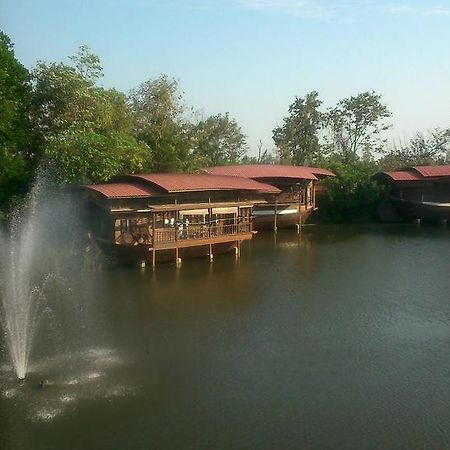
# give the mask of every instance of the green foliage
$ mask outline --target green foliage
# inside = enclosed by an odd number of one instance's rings
[[[118,130],[101,134],[92,130],[88,131],[75,128],[70,128],[51,137],[46,147],[45,156],[55,169],[56,181],[64,183],[74,183],[79,182],[86,183],[106,181],[117,174],[142,172],[148,163],[149,148],[144,144],[138,142],[131,136]]]
[[[133,134],[136,122],[132,111],[128,106],[126,96],[114,89],[105,89],[96,85],[97,79],[103,75],[98,57],[92,54],[84,45],[75,56],[71,57],[74,67],[63,64],[39,62],[33,73],[33,91],[32,114],[36,134],[40,136],[42,159],[46,164],[52,163],[57,181],[65,183],[105,181],[120,173],[142,171],[150,165],[151,152],[147,145],[136,140]]]
[[[0,128],[0,149],[8,149],[14,152],[19,151],[25,151],[28,143],[28,134],[29,124],[27,115],[30,99],[29,73],[25,67],[17,61],[14,54],[13,47],[8,36],[0,31],[0,109],[1,113]]]
[[[114,89],[105,89],[98,84],[103,74],[100,59],[85,46],[81,46],[69,64],[38,62],[31,74],[16,60],[9,37],[0,33],[0,217],[10,207],[13,199],[25,193],[39,163],[51,164],[57,181],[62,183],[93,182],[105,181],[118,174],[149,171],[168,172],[195,171],[205,166],[245,163],[271,164],[277,162],[328,167],[336,173],[338,177],[327,180],[328,191],[320,197],[321,219],[338,222],[373,220],[379,191],[370,178],[378,169],[373,157],[385,146],[381,133],[389,127],[384,121],[392,115],[375,92],[366,92],[344,99],[324,113],[320,111],[321,102],[315,90],[293,101],[282,125],[272,130],[277,149],[277,157],[259,147],[258,157],[247,156],[246,137],[237,122],[227,114],[216,114],[199,121],[193,120],[193,109],[185,106],[184,95],[175,79],[163,75],[142,84],[128,96]],[[379,164],[386,170],[411,165],[449,162],[450,131],[436,129],[428,136],[418,134],[406,145],[397,146],[385,153]]]
[[[356,160],[349,164],[344,162],[338,158],[334,157],[329,162],[328,167],[335,173],[336,177],[330,178],[324,181],[327,190],[321,193],[318,199],[319,205],[319,216],[322,221],[339,223],[350,222],[368,222],[377,220],[377,208],[379,201],[380,193],[380,189],[372,179],[373,174],[377,171],[376,163],[359,160]]]
[[[143,141],[152,149],[153,157],[152,170],[166,172],[176,172],[189,170],[191,166],[191,155],[189,126],[184,117],[186,110],[183,103],[183,94],[179,89],[178,82],[165,75],[161,76],[143,83],[130,93],[130,102],[136,117],[136,137]]]
[[[99,78],[103,77],[103,70],[101,66],[99,57],[91,52],[88,46],[83,45],[79,47],[78,53],[68,58],[74,63],[76,72],[79,74],[82,79],[89,81],[94,84]]]
[[[178,82],[164,74],[142,84],[130,93],[130,100],[136,119],[136,136],[152,149],[152,170],[158,172],[183,172],[195,171],[205,166],[221,164],[231,164],[239,162],[247,150],[245,137],[236,121],[230,118],[228,113],[211,116],[193,125],[191,118],[192,109],[186,107],[184,101],[184,94],[180,91]]]
[[[337,176],[325,181],[328,190],[319,196],[319,212],[321,220],[336,222],[368,221],[375,220],[379,193],[376,184],[370,179],[377,169],[374,157],[383,147],[384,143],[380,133],[389,127],[383,121],[392,115],[381,101],[381,96],[373,92],[366,92],[342,100],[334,107],[323,113],[318,110],[321,105],[317,92],[313,91],[302,98],[296,98],[289,108],[289,116],[284,119],[283,126],[273,129],[273,136],[282,162],[301,165],[315,165],[328,168],[335,172]]]
[[[315,163],[320,155],[321,149],[319,141],[318,133],[322,125],[322,115],[318,109],[322,102],[319,100],[317,91],[312,91],[303,98],[296,98],[294,102],[288,108],[289,115],[283,119],[283,126],[273,129],[273,139],[277,147],[281,162],[296,165],[311,165]]]
[[[360,156],[367,158],[373,157],[374,153],[381,151],[385,142],[380,139],[380,133],[390,127],[383,120],[388,118],[392,115],[385,105],[381,103],[381,96],[373,92],[366,92],[341,100],[336,107],[329,109],[323,118],[329,134],[326,137],[328,149],[332,152],[341,155],[343,161],[350,162],[355,160]]]
[[[107,90],[95,85],[96,80],[101,76],[101,69],[97,56],[88,53],[87,47],[81,47],[80,53],[71,59],[75,62],[76,67],[68,66],[62,63],[51,63],[39,62],[33,72],[33,82],[32,117],[36,132],[40,134],[44,142],[50,137],[75,125],[85,129],[109,132],[114,131],[126,131],[131,132],[133,125],[132,113],[127,106],[127,100],[125,95],[113,89]]]
[[[203,166],[213,166],[231,164],[238,164],[246,153],[246,138],[240,127],[235,120],[230,118],[228,113],[224,114],[219,114],[209,117],[205,120],[199,122],[193,129],[193,134],[194,156],[198,156],[201,161]]]
[[[30,170],[28,157],[29,153],[29,136],[30,126],[28,118],[28,113],[30,98],[29,72],[16,60],[10,38],[0,31],[0,215],[4,215],[10,207],[14,197],[25,194],[30,178]]]
[[[388,171],[400,169],[406,167],[422,165],[444,164],[450,162],[450,129],[445,130],[437,128],[426,136],[421,133],[416,134],[407,144],[396,146],[387,151],[383,157],[379,162],[381,168]]]
[[[19,199],[26,194],[31,177],[29,165],[25,158],[19,154],[11,154],[0,150],[0,221],[5,216],[14,205],[14,200]]]

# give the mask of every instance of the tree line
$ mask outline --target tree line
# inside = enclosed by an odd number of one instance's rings
[[[427,136],[418,133],[409,143],[388,146],[382,134],[389,127],[390,111],[376,92],[367,92],[342,100],[335,106],[324,111],[318,93],[314,91],[294,100],[280,126],[273,129],[274,151],[258,147],[258,156],[249,156],[246,136],[237,122],[226,112],[204,117],[187,103],[178,81],[164,74],[146,81],[126,94],[115,89],[105,89],[100,83],[103,73],[100,59],[86,46],[81,46],[67,63],[38,61],[32,70],[27,69],[16,59],[12,42],[6,34],[0,32],[0,216],[5,216],[17,199],[26,193],[39,167],[48,167],[54,182],[64,184],[107,181],[117,174],[143,172],[195,172],[206,166],[247,163],[280,163],[328,167],[339,175],[330,181],[324,204],[331,220],[345,220],[347,214],[332,212],[332,208],[354,197],[362,197],[355,204],[355,209],[371,195],[376,196],[369,177],[379,168],[392,169],[409,165],[447,162],[450,134],[448,130],[435,129]]]
[[[317,92],[313,91],[302,97],[297,97],[289,107],[288,114],[283,120],[282,125],[273,129],[273,139],[276,145],[279,161],[285,163],[323,167],[331,169],[337,176],[326,181],[327,189],[321,196],[319,213],[321,220],[335,222],[364,222],[376,220],[381,188],[371,179],[377,171],[389,171],[411,166],[422,165],[445,164],[450,163],[450,129],[435,128],[427,134],[417,133],[408,142],[388,144],[385,133],[391,126],[390,121],[392,114],[377,92],[364,92],[339,101],[336,106],[321,110],[322,103]]]
[[[237,122],[227,113],[220,113],[203,118],[185,103],[184,95],[175,79],[162,75],[144,82],[127,94],[114,89],[107,89],[99,85],[103,72],[99,58],[85,46],[81,46],[76,54],[69,58],[70,63],[50,63],[39,61],[30,72],[15,57],[12,43],[6,34],[0,33],[0,209],[4,214],[17,196],[25,194],[39,166],[49,167],[54,181],[58,183],[87,183],[105,181],[118,174],[142,172],[194,172],[205,166],[239,163],[247,151],[246,137]]]

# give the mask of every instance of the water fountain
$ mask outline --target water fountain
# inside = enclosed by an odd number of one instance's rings
[[[40,184],[36,184],[23,208],[17,209],[13,214],[9,233],[1,237],[1,245],[2,275],[3,283],[1,295],[2,305],[2,311],[1,318],[6,342],[15,372],[19,379],[25,379],[33,338],[39,322],[39,312],[45,300],[45,286],[50,278],[48,274],[42,279],[36,278],[33,270],[37,240],[39,232],[38,225],[35,220],[37,203],[39,195]]]
[[[34,185],[24,205],[14,212],[8,232],[0,235],[0,292],[1,300],[0,317],[6,344],[15,373],[20,380],[25,378],[34,340],[42,318],[49,316],[44,312],[48,307],[48,292],[55,292],[55,284],[59,284],[63,276],[60,272],[65,265],[61,259],[69,260],[68,256],[71,252],[69,247],[77,240],[72,236],[68,222],[73,223],[73,213],[68,214],[69,209],[67,199],[60,196],[52,196],[44,181],[44,177],[40,176]],[[66,246],[63,252],[61,246]]]

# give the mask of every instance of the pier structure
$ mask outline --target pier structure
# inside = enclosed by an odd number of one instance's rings
[[[377,173],[373,178],[380,184],[385,185],[387,199],[382,206],[386,205],[393,209],[401,218],[420,224],[423,221],[431,221],[446,224],[450,217],[450,165],[437,165],[433,166],[418,166],[406,168],[398,171],[384,172]],[[382,212],[385,208],[379,207]]]
[[[296,228],[299,232],[302,225],[317,208],[316,192],[323,187],[320,183],[322,179],[335,176],[332,172],[326,169],[302,166],[276,165],[258,165],[251,165],[222,166],[206,168],[205,172],[210,174],[243,177],[271,185],[279,189],[279,193],[270,193],[265,196],[266,202],[257,205],[253,208],[254,224],[254,230],[271,229],[275,232],[280,228]]]
[[[216,254],[234,251],[239,258],[241,243],[253,237],[253,208],[257,205],[266,203],[266,196],[276,195],[281,191],[277,187],[250,179],[240,177],[204,174],[140,174],[119,177],[108,183],[82,186],[88,213],[90,231],[101,247],[121,261],[155,267],[159,261],[173,261],[179,266],[184,258],[207,255],[212,263]]]

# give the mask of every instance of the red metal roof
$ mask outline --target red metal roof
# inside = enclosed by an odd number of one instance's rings
[[[336,175],[334,173],[327,169],[321,168],[311,167],[307,167],[313,174],[317,176],[318,175],[324,177],[328,176],[331,177],[335,177]]]
[[[415,166],[414,169],[415,170],[424,177],[428,178],[431,177],[450,177],[450,165],[436,165],[434,166]]]
[[[413,167],[398,171],[386,172],[381,172],[375,176],[384,176],[390,179],[395,182],[401,182],[420,181],[429,180],[433,178],[450,177],[450,165],[441,165],[437,166],[419,166]]]
[[[82,187],[98,193],[108,198],[146,198],[154,196],[158,194],[153,190],[145,186],[127,183],[112,183],[108,184],[104,184],[88,185]]]
[[[277,178],[288,178],[312,180],[317,180],[317,178],[309,167],[301,166],[275,165],[246,165],[224,166],[211,167],[204,169],[207,173],[211,174],[237,176],[256,179]]]
[[[390,178],[394,181],[412,181],[423,180],[423,177],[419,174],[412,170],[403,170],[405,171],[400,171],[384,172],[380,173],[380,175],[384,175]]]
[[[148,182],[164,190],[169,193],[188,191],[219,191],[217,190],[255,191],[265,193],[280,193],[279,189],[273,186],[250,179],[241,177],[220,175],[204,174],[159,173],[155,174],[140,174],[127,176],[130,178],[143,182]]]

